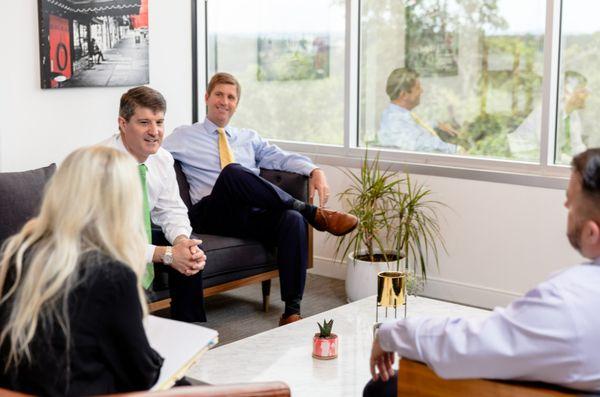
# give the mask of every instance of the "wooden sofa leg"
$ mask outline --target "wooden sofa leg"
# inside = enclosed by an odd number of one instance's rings
[[[271,281],[271,279],[263,281],[262,282],[262,289],[263,307],[263,311],[268,313],[270,301]]]

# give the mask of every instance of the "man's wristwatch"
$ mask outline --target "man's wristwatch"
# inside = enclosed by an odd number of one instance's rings
[[[173,251],[171,246],[167,246],[164,254],[161,258],[164,264],[167,265],[171,265],[173,262]]]

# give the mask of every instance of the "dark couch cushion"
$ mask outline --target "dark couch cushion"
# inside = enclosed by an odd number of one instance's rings
[[[255,240],[204,234],[193,234],[192,237],[203,241],[202,247],[207,256],[207,263],[203,273],[204,287],[206,288],[258,274],[268,271],[277,269],[275,257],[275,249],[269,249],[259,242]],[[167,270],[162,264],[155,264],[155,279],[153,285],[153,289],[158,292],[168,289],[168,277]],[[159,228],[153,227],[153,243],[157,245],[168,245]]]
[[[275,260],[274,249],[269,250],[262,244],[255,240],[203,234],[193,236],[204,241],[202,245],[207,256],[207,263],[203,273],[205,287],[209,287],[213,285],[220,284],[220,282],[212,282],[212,279],[218,279],[223,282],[231,280],[226,276],[234,274],[236,279],[242,278],[239,273],[256,269],[263,271],[270,269],[268,268],[276,269]]]
[[[33,170],[20,172],[0,173],[0,245],[13,234],[17,233],[26,222],[38,214],[44,192],[45,185],[56,169],[56,164],[52,164],[46,167]]]
[[[207,264],[203,273],[203,284],[205,288],[248,277],[277,269],[276,260],[276,249],[266,246],[255,240],[203,234],[194,235],[194,237],[203,240],[202,247],[207,256]],[[308,177],[298,174],[282,171],[261,169],[260,175],[264,178],[286,191],[296,198],[308,202]],[[155,293],[152,299],[157,300],[168,297],[168,270],[162,264],[155,264],[155,276],[153,287]],[[174,167],[179,187],[180,195],[186,206],[191,208],[191,200],[189,194],[189,185],[179,162],[175,161]],[[152,232],[152,239],[154,245],[171,245],[165,238],[159,226],[153,225]]]

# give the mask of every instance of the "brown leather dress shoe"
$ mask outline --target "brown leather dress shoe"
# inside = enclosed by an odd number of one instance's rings
[[[336,236],[341,236],[351,232],[355,229],[358,223],[358,218],[355,216],[344,212],[336,211],[320,207],[316,209],[315,219],[311,223],[314,228],[320,231],[326,231]]]
[[[283,326],[297,321],[301,320],[302,318],[300,314],[292,314],[292,315],[285,317],[282,315],[279,321],[279,326]]]

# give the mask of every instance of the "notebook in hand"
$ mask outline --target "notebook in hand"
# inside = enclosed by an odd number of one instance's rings
[[[159,379],[151,390],[162,390],[170,388],[179,378],[183,377],[189,368],[199,359],[201,355],[218,342],[218,332],[214,330],[193,324],[152,316],[148,316],[144,323],[145,329],[150,344],[164,359]]]

